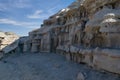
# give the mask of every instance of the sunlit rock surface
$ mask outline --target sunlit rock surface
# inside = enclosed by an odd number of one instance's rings
[[[76,1],[66,8],[61,10],[57,13],[51,16],[46,20],[44,20],[42,26],[41,24],[41,28],[29,32],[29,36],[25,38],[21,44],[19,45],[20,49],[24,52],[51,52],[59,53],[60,54],[65,55],[68,60],[72,60],[79,63],[84,63],[88,65],[93,67],[93,68],[105,70],[111,72],[120,74],[120,0],[76,0]]]
[[[0,59],[5,55],[3,54],[9,50],[11,51],[11,48],[15,46],[13,44],[12,46],[12,44],[16,42],[17,39],[18,41],[19,37],[19,36],[14,33],[10,32],[4,32],[0,31]],[[7,48],[10,44],[11,46],[12,47]],[[16,45],[17,48],[19,46],[17,45]],[[5,48],[6,48],[6,49],[5,50]],[[14,49],[15,49],[15,48],[14,47]]]
[[[74,2],[71,5],[66,8],[61,10],[57,13],[49,18],[50,19],[45,20],[40,28],[30,32],[29,35],[29,43],[25,46],[30,46],[28,47],[31,52],[54,52],[59,53],[65,55],[68,60],[72,60],[79,63],[85,63],[95,68],[101,69],[115,73],[119,73],[120,74],[120,28],[120,1],[118,0],[78,0]]]
[[[12,43],[19,38],[17,35],[11,32],[4,32],[0,31],[0,50],[1,50],[7,46],[8,45]]]

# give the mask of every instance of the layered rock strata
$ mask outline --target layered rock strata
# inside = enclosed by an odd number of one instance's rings
[[[27,40],[24,47],[26,52],[28,49],[32,52],[56,52],[65,55],[68,60],[72,60],[79,63],[85,63],[93,67],[120,74],[120,1],[118,0],[78,0],[74,2],[71,5],[64,9],[63,9],[54,15],[49,18],[50,19],[45,20],[40,29],[37,29],[29,33],[29,37],[28,42]]]
[[[17,39],[18,41],[19,37],[19,36],[14,33],[10,32],[4,32],[0,31],[0,58],[3,57],[4,49],[8,47],[10,45],[12,46],[10,47],[9,48],[4,51],[6,51],[10,50],[11,52],[11,48],[15,46],[11,45],[16,42]]]
[[[8,45],[12,43],[19,38],[19,36],[11,32],[4,32],[0,31],[0,50],[1,50],[7,46]]]
[[[120,74],[120,0],[78,0],[74,2],[71,5],[66,8],[61,10],[57,13],[46,20],[44,20],[43,25],[42,23],[41,28],[29,32],[29,36],[24,42],[22,45],[24,50],[22,51],[25,52],[29,51],[34,52],[54,52],[59,53],[65,55],[68,60],[72,60],[79,63],[84,63],[88,65],[98,69],[102,69],[107,71]]]

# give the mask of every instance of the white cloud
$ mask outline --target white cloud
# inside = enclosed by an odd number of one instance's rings
[[[62,6],[60,5],[59,4],[60,0],[56,0],[56,2],[52,4],[55,4],[50,7],[48,7],[44,10],[40,10],[42,9],[34,11],[32,14],[28,14],[27,17],[27,18],[32,19],[43,19],[43,20],[56,13],[57,10],[58,12],[58,9]],[[55,5],[57,6],[54,6]]]
[[[28,8],[32,7],[32,6],[29,0],[7,0],[5,3],[1,2],[0,3],[0,11],[10,10],[16,8]]]
[[[54,12],[55,14],[56,9],[57,11],[59,7],[60,9],[61,5],[57,5],[48,9],[48,12],[53,14]]]
[[[27,15],[27,18],[32,19],[42,19],[43,20],[47,18],[52,14],[48,12],[44,12],[43,10],[36,10],[33,14],[29,15]]]
[[[31,7],[31,5],[29,1],[30,0],[15,0],[13,3],[13,0],[10,1],[14,4],[13,7],[20,8],[27,8]]]
[[[27,18],[32,19],[43,19],[43,20],[54,14],[56,9],[58,8],[56,7],[52,7],[54,8],[51,8],[46,11],[40,10],[36,10],[33,14],[27,15]]]
[[[21,27],[32,28],[36,28],[40,27],[40,25],[39,27],[40,23],[34,22],[22,22],[9,19],[2,18],[2,20],[0,17],[0,24],[7,24]]]
[[[42,10],[38,10],[36,11],[31,15],[27,15],[28,18],[33,19],[39,19],[45,17],[42,15],[43,11]]]

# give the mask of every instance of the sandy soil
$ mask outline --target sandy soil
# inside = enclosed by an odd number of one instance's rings
[[[104,72],[100,72],[90,68],[90,67],[87,66],[82,64],[78,64],[71,61],[67,61],[64,57],[57,54],[49,53],[34,53],[29,54],[27,53],[25,54],[17,54],[11,55],[8,57],[7,57],[0,61],[0,80],[76,80],[77,74],[80,72],[82,72],[87,80],[120,80],[120,76],[110,73]]]

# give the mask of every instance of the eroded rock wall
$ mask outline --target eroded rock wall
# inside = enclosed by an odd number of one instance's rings
[[[25,44],[29,45],[28,49],[24,48],[27,50],[31,50],[31,52],[54,52],[59,53],[65,55],[68,60],[72,60],[79,63],[84,63],[95,68],[102,69],[111,72],[120,74],[120,0],[78,0],[74,2],[71,5],[66,8],[61,10],[57,13],[49,18],[50,19],[45,20],[40,28],[30,32],[29,35],[29,41],[26,41]]]
[[[3,56],[6,52],[11,51],[11,49],[13,49],[14,47],[17,47],[16,43],[19,38],[19,36],[11,32],[2,32],[2,31],[0,31],[0,58],[2,58]],[[11,47],[7,47],[11,45]],[[15,45],[14,44],[15,44]],[[15,45],[16,45],[16,46]]]
[[[12,43],[19,38],[19,36],[11,32],[2,32],[1,30],[0,35],[0,50],[1,50],[7,46],[8,45]]]

